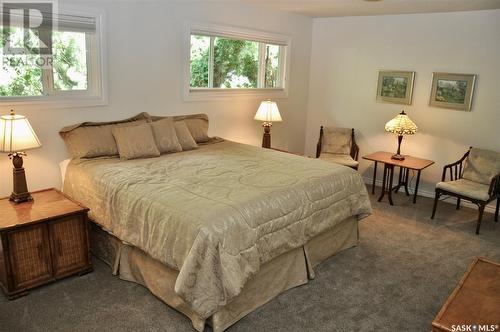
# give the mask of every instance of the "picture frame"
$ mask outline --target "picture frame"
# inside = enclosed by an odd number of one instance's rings
[[[429,104],[430,106],[465,111],[471,111],[474,89],[476,78],[476,74],[459,74],[435,72],[433,74]]]
[[[378,75],[377,94],[377,101],[390,103],[411,105],[412,101],[413,88],[415,76],[415,72],[413,71],[380,70]]]

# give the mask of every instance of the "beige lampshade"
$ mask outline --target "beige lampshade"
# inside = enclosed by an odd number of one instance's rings
[[[267,122],[278,122],[282,121],[282,119],[276,102],[268,100],[266,101],[262,101],[255,115],[254,120],[257,120]]]
[[[385,124],[385,131],[393,133],[400,135],[411,135],[416,133],[418,129],[415,123],[408,117],[404,111],[403,111],[394,118]]]
[[[36,148],[42,146],[37,136],[26,117],[21,115],[16,115],[12,111],[10,115],[5,115],[0,117],[0,152],[5,152],[10,153],[21,152],[30,149]]]

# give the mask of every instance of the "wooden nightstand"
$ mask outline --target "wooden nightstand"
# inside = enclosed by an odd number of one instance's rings
[[[54,188],[32,193],[34,201],[22,203],[16,205],[7,198],[0,199],[0,284],[10,300],[27,294],[27,290],[74,274],[83,274],[92,271],[88,241],[88,228],[87,215],[88,209],[73,201]]]

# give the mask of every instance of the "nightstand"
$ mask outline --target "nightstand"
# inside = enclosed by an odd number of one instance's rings
[[[0,199],[0,284],[10,300],[27,294],[29,289],[75,274],[83,274],[92,271],[88,241],[88,226],[87,215],[88,209],[73,201],[56,189],[50,189],[32,193],[34,201],[17,204],[10,202],[8,198]]]

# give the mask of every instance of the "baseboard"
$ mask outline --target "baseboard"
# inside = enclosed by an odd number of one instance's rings
[[[435,191],[430,191],[419,189],[418,192],[418,196],[430,198],[435,198]],[[456,198],[451,196],[442,196],[441,201],[446,203],[456,205]],[[485,211],[491,213],[495,213],[495,207],[496,201],[493,202],[485,207]],[[477,208],[477,205],[474,204],[465,200],[462,200],[460,205],[472,208]],[[367,184],[372,185],[373,181],[373,178],[363,177],[363,181]],[[375,182],[375,187],[382,187],[382,180],[377,179]],[[410,193],[414,192],[414,186],[409,186]]]

